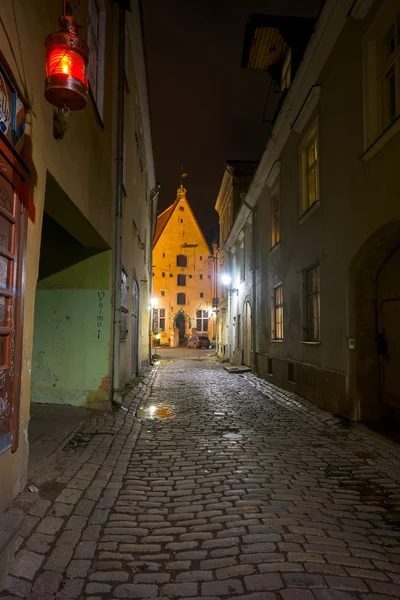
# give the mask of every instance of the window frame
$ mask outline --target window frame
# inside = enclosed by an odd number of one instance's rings
[[[364,107],[364,147],[366,151],[379,140],[380,142],[378,150],[399,130],[400,104],[400,0],[386,0],[381,6],[363,39],[363,85]],[[382,80],[390,68],[390,64],[395,67],[395,117],[390,121],[385,122],[383,111],[383,99]],[[382,66],[379,47],[383,41],[391,25],[394,26],[395,49],[391,60],[387,60],[386,67]],[[384,140],[379,139],[386,133]]]
[[[183,306],[186,305],[186,293],[180,292],[178,293],[177,294],[177,305]],[[181,301],[183,298],[183,302]]]
[[[284,338],[284,301],[283,286],[282,282],[277,284],[272,288],[271,309],[272,307],[271,316],[271,337],[272,341],[282,342]],[[277,297],[277,293],[279,290],[281,294],[281,297],[278,304]],[[278,321],[278,312],[281,316],[281,320]]]
[[[197,333],[208,333],[208,329],[209,321],[210,317],[209,312],[207,309],[197,309],[196,312],[196,329]],[[201,323],[201,329],[198,328],[198,325],[200,321]],[[204,326],[205,322],[207,326],[205,329]],[[199,313],[201,313],[201,316],[199,316]]]
[[[88,0],[87,19],[88,17],[87,28],[87,41],[89,48],[89,61],[87,71],[90,95],[99,115],[102,121],[104,113],[104,84],[106,36],[106,8],[104,0]],[[93,28],[93,18],[92,13],[95,8],[97,11],[97,31],[95,37],[95,41],[97,48],[96,53],[95,81],[93,81],[93,71],[94,67],[91,63],[91,58],[95,52],[92,49],[92,45],[93,36],[92,32]]]
[[[318,119],[315,118],[308,129],[306,134],[303,138],[299,148],[300,176],[300,216],[302,216],[314,206],[320,202],[320,183],[319,170],[320,172],[319,157],[320,152],[319,143],[319,134]],[[312,171],[315,171],[315,195],[314,200],[310,201],[310,191],[309,178]],[[311,146],[315,144],[316,157],[310,166],[308,162]]]
[[[278,178],[272,190],[270,203],[271,209],[271,248],[273,248],[280,243],[281,239],[280,214],[281,199],[280,188],[280,182]]]
[[[183,268],[187,268],[188,264],[188,260],[187,256],[182,254],[178,254],[177,256],[176,254],[176,266],[179,267]],[[180,264],[180,263],[184,263],[185,264]]]
[[[321,290],[320,267],[319,263],[317,263],[304,269],[302,273],[303,279],[303,343],[319,344],[321,341],[321,313],[320,304]],[[318,271],[317,284],[317,289],[310,293],[309,288],[309,274],[314,271]],[[316,299],[317,309],[316,316],[310,317],[310,300]],[[310,328],[310,319],[317,323],[318,334],[314,335],[309,331],[312,329],[314,333],[314,326]]]

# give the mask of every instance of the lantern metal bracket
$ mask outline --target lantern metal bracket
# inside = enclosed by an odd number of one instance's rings
[[[71,113],[70,109],[66,106],[61,107],[54,111],[53,116],[53,135],[56,140],[62,140],[66,131],[68,125],[70,113]]]

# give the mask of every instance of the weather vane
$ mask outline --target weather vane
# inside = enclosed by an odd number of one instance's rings
[[[183,184],[183,179],[188,176],[188,174],[183,172],[184,170],[182,166],[181,169],[181,187]]]

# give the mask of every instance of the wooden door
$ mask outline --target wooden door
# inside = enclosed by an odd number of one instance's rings
[[[24,175],[26,171],[18,156],[4,138],[0,137],[0,454],[11,447],[15,451],[18,445],[19,411],[22,347],[22,316],[24,289],[24,273],[26,234],[26,220],[27,212],[21,201],[26,192]]]

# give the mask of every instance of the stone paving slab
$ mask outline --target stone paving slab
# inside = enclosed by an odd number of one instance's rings
[[[122,410],[113,415],[99,415],[80,430],[86,442],[68,454],[64,470],[55,474],[53,495],[46,487],[46,498],[24,491],[10,510],[27,514],[17,555],[0,598],[55,600],[111,600],[131,598],[226,600],[386,600],[400,597],[400,447],[360,426],[346,426],[343,422],[300,398],[247,374],[230,375],[210,357],[200,361],[188,360],[161,362],[127,398]],[[144,406],[141,420],[136,418],[137,405]]]

